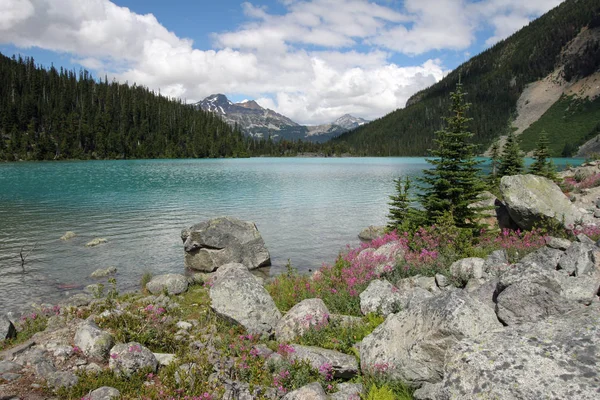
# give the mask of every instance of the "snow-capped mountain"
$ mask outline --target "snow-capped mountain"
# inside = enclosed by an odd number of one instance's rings
[[[265,138],[270,137],[275,140],[285,139],[290,140],[305,140],[315,142],[324,142],[345,132],[367,122],[361,118],[357,118],[350,115],[345,115],[332,124],[313,126],[303,126],[280,114],[270,109],[263,108],[255,100],[245,100],[239,103],[233,103],[224,94],[214,94],[195,104],[200,109],[218,114],[222,118],[231,125],[238,124],[242,131],[248,135]]]

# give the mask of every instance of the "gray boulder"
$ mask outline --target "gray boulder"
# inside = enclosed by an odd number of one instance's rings
[[[564,254],[564,252],[560,250],[547,246],[545,246],[529,254],[521,259],[520,262],[521,264],[530,265],[536,265],[542,268],[550,270],[555,270],[561,258]]]
[[[247,269],[244,265],[232,263],[222,266],[214,276],[214,280],[209,292],[212,309],[218,314],[245,327],[249,333],[270,335],[281,317],[281,314],[270,295],[265,289]]]
[[[472,278],[479,279],[483,278],[484,272],[484,268],[485,260],[481,258],[472,257],[458,260],[451,264],[450,271],[453,276],[461,279],[468,280]]]
[[[109,333],[100,329],[94,321],[85,321],[78,326],[74,339],[74,343],[86,356],[105,359],[108,355],[110,350],[114,344],[113,336]]]
[[[499,319],[508,326],[532,322],[536,322],[555,315],[561,315],[579,308],[580,305],[561,296],[562,287],[555,271],[548,270],[535,264],[516,264],[514,268],[502,275],[498,284],[498,290],[496,311]]]
[[[376,249],[373,253],[373,258],[377,261],[378,265],[376,267],[376,273],[380,275],[385,272],[388,272],[392,270],[398,262],[404,259],[405,252],[404,249],[399,241],[394,241],[385,244]]]
[[[342,383],[337,385],[338,391],[332,394],[327,398],[330,400],[361,400],[361,395],[364,389],[363,385],[359,383]]]
[[[528,175],[503,176],[500,185],[500,191],[508,209],[510,215],[520,228],[530,229],[542,220],[551,220],[566,227],[573,227],[582,217],[581,213],[569,200],[555,183],[544,177],[528,174]]]
[[[600,273],[597,272],[590,275],[576,276],[578,277],[565,276],[559,273],[556,274],[561,286],[561,296],[569,300],[588,305],[592,304],[594,302],[599,300],[600,288]]]
[[[371,225],[360,232],[358,236],[360,240],[368,242],[373,240],[385,234],[386,226],[377,226]]]
[[[146,284],[146,288],[150,293],[155,294],[159,294],[165,291],[170,295],[175,295],[183,293],[187,291],[188,287],[188,279],[184,275],[178,274],[165,274],[163,275],[155,276]]]
[[[551,248],[565,251],[565,250],[571,246],[571,242],[567,239],[554,237],[550,237],[547,241],[547,246]]]
[[[568,274],[578,276],[590,273],[595,269],[595,260],[598,254],[600,255],[596,246],[584,243],[574,242],[565,252],[563,256],[560,259],[558,263],[559,268]]]
[[[567,399],[590,400],[598,398],[600,383],[600,362],[597,355],[600,348],[600,310],[597,306],[583,309],[568,315],[551,317],[543,322],[506,329],[502,332],[489,332],[477,337],[465,338],[451,350],[444,371],[444,380],[426,397],[414,396],[418,399],[434,399],[438,400],[457,399],[521,399],[526,400],[551,399]]]
[[[182,231],[181,236],[184,243],[185,255],[185,266],[191,269],[206,272],[211,272],[223,265],[229,263],[242,263],[249,269],[254,269],[271,264],[270,255],[260,234],[255,224],[230,217],[221,217],[202,222]]]
[[[275,328],[275,335],[278,341],[291,341],[297,337],[304,335],[310,329],[316,326],[323,326],[329,324],[329,310],[321,299],[307,299],[302,301],[294,306],[280,319]]]
[[[146,369],[147,368],[154,372],[157,370],[158,362],[153,353],[147,348],[136,342],[131,342],[124,344],[118,344],[110,350],[109,368],[115,372],[116,374],[128,376],[142,369]]]
[[[404,302],[403,297],[397,288],[396,288],[389,282],[385,280],[373,280],[365,290],[359,295],[361,312],[365,315],[369,313],[378,313],[384,316],[400,311],[400,309]]]
[[[13,324],[6,316],[2,315],[1,317],[0,315],[0,341],[13,338],[16,337],[16,333],[17,333],[14,325]]]
[[[281,400],[326,400],[327,398],[326,394],[318,382],[314,382],[304,386],[285,395]]]
[[[97,389],[91,392],[86,398],[90,400],[108,400],[119,399],[121,395],[119,391],[112,387],[105,386]]]
[[[426,382],[437,382],[442,380],[442,371],[447,350],[465,337],[475,337],[485,332],[502,327],[492,309],[463,291],[453,291],[429,299],[415,307],[399,313],[389,315],[384,323],[377,328],[360,343],[361,368],[363,372],[384,374],[387,378],[400,380],[417,388]]]
[[[349,379],[358,374],[358,364],[354,356],[331,350],[313,346],[304,346],[295,344],[290,346],[294,349],[289,355],[290,359],[295,360],[304,360],[309,362],[313,368],[323,372],[325,367],[328,366],[334,378]]]

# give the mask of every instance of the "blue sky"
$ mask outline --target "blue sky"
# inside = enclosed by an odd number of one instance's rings
[[[561,0],[371,0],[223,0],[219,1],[179,0],[1,0],[0,5],[0,52],[6,55],[17,53],[33,57],[42,65],[89,70],[96,76],[107,76],[125,82],[142,84],[167,95],[195,102],[213,93],[224,93],[234,101],[250,98],[301,123],[314,124],[330,122],[346,112],[372,120],[403,106],[413,93],[436,82],[462,62],[509,35],[558,4]]]

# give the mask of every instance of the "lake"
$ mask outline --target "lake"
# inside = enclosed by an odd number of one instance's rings
[[[184,273],[183,248],[180,235],[182,229],[204,220],[219,216],[228,215],[255,222],[271,253],[273,265],[267,272],[277,274],[284,270],[288,260],[300,271],[314,270],[324,263],[331,263],[345,246],[358,244],[357,234],[368,225],[386,223],[388,196],[394,192],[393,179],[400,175],[419,176],[428,165],[424,158],[254,158],[250,159],[199,160],[140,160],[0,163],[0,280],[2,291],[0,311],[16,310],[32,302],[55,302],[82,289],[86,285],[103,281],[89,278],[94,269],[116,266],[118,270],[116,277],[120,291],[136,288],[143,273]],[[106,238],[109,243],[92,248],[85,247],[85,243],[95,238]],[[579,164],[582,160],[555,159],[556,165]],[[58,240],[67,231],[73,231],[78,235],[70,241]],[[19,255],[21,250],[28,255],[23,268]]]

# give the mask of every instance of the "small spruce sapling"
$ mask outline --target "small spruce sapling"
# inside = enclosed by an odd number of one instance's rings
[[[530,173],[548,178],[552,180],[556,179],[556,174],[554,165],[550,159],[549,147],[549,140],[546,132],[542,129],[537,145],[537,147],[534,152],[534,158],[535,160],[530,167]]]
[[[523,155],[519,146],[518,139],[511,130],[508,135],[500,160],[499,173],[499,177],[522,174],[524,171],[524,162]]]

